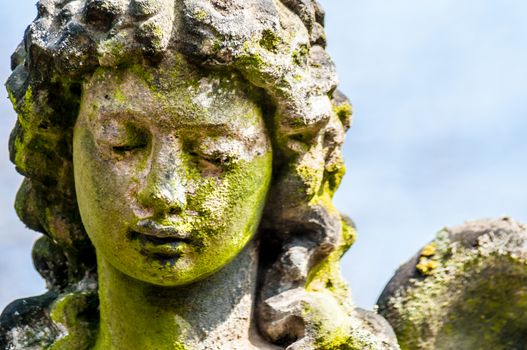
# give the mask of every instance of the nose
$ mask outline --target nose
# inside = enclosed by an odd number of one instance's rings
[[[149,158],[148,170],[144,178],[138,197],[141,204],[147,208],[152,209],[158,214],[176,214],[180,213],[186,208],[187,202],[187,190],[185,165],[181,156],[181,148],[171,144],[164,144],[157,150],[153,150]]]

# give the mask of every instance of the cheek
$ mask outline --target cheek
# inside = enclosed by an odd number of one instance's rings
[[[190,201],[192,207],[188,208],[191,210],[195,209],[201,216],[200,221],[205,222],[211,221],[217,224],[225,220],[225,212],[234,204],[230,202],[229,193],[230,188],[228,179],[209,178],[206,180],[202,180],[200,184],[197,187],[196,195]]]
[[[188,209],[193,209],[200,215],[198,232],[200,230],[204,241],[217,240],[220,246],[228,242],[242,242],[252,235],[258,225],[262,210],[265,203],[271,175],[271,155],[267,156],[258,157],[251,162],[242,164],[235,169],[225,172],[221,178],[209,181],[206,186],[200,186],[197,192],[198,196],[191,203],[196,207]]]
[[[73,152],[75,183],[79,208],[83,222],[89,235],[95,234],[103,229],[118,226],[128,216],[123,203],[128,203],[128,194],[131,182],[127,175],[126,169],[121,169],[101,158],[88,132],[80,130],[75,133]]]

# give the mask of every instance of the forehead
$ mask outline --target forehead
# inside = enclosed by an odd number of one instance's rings
[[[83,87],[82,109],[89,114],[92,123],[110,118],[132,118],[144,123],[167,127],[219,127],[238,130],[262,124],[262,116],[256,91],[237,74],[229,71],[220,72],[203,70],[186,63],[170,61],[157,68],[134,66],[119,69],[99,68]]]

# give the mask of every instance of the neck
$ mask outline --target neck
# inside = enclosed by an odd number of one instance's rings
[[[185,286],[168,288],[145,283],[123,274],[110,265],[103,257],[98,256],[99,291],[100,305],[100,329],[95,349],[113,350],[144,349],[242,349],[261,348],[254,345],[256,336],[251,324],[255,294],[257,263],[257,245],[253,240],[234,260],[213,275],[201,281]]]

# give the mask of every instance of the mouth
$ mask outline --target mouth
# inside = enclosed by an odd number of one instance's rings
[[[175,228],[170,226],[164,226],[152,220],[140,220],[137,224],[128,234],[128,238],[132,241],[138,241],[141,247],[141,253],[148,256],[162,260],[178,258],[182,255],[185,249],[190,242],[189,235],[181,232]]]

